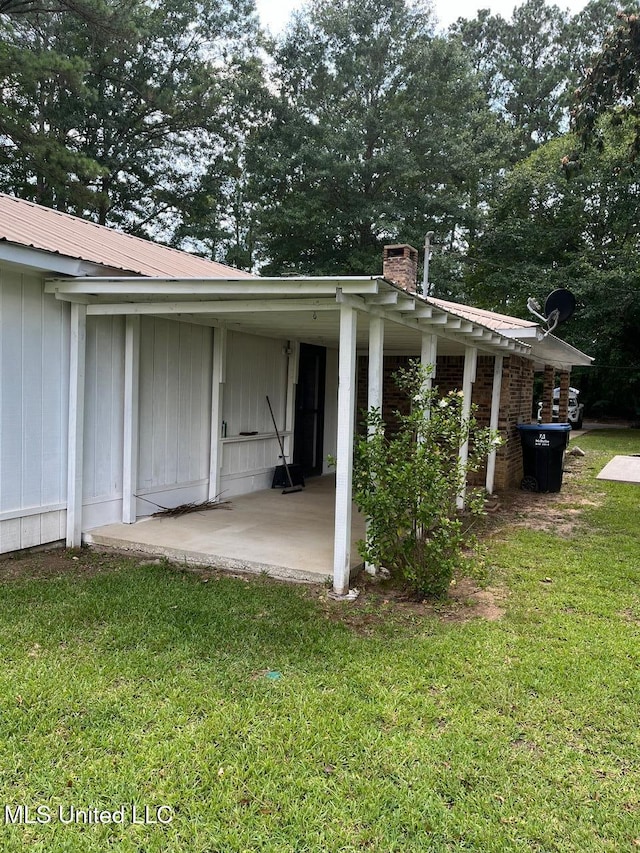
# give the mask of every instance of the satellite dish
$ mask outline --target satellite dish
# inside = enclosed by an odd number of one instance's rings
[[[556,325],[564,322],[570,318],[574,311],[576,306],[576,300],[573,294],[567,289],[561,288],[550,293],[545,302],[544,311],[545,318],[550,318],[553,313],[557,311],[557,318]]]

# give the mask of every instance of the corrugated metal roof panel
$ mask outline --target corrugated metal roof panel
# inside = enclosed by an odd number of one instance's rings
[[[525,320],[475,307],[431,297],[426,300],[435,306],[464,318],[468,320],[478,322],[494,330],[509,329],[530,328],[538,325],[535,321]]]
[[[0,193],[0,240],[93,263],[132,274],[181,278],[254,277],[249,273],[175,249],[146,240],[20,199]]]

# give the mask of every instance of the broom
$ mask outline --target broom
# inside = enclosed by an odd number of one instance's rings
[[[288,465],[285,456],[283,444],[276,422],[268,394],[266,398],[274,428],[281,452],[281,456],[287,476],[289,486],[283,489],[282,494],[286,494],[303,491],[303,486],[299,485],[294,485]]]

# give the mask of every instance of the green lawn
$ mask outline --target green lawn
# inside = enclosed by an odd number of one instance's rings
[[[494,535],[487,545],[493,580],[509,589],[501,621],[388,618],[364,636],[336,617],[348,604],[335,604],[330,618],[316,591],[257,579],[203,578],[164,566],[143,566],[83,553],[66,573],[32,579],[11,578],[0,584],[0,805],[0,849],[46,851],[256,851],[291,852],[408,851],[630,851],[640,846],[640,658],[640,486],[593,482],[593,476],[614,453],[640,452],[640,431],[593,434],[578,441],[588,455],[566,484],[576,496],[598,494],[599,506],[586,506],[571,539],[524,529]],[[116,810],[125,803],[124,824],[65,824],[70,808]],[[50,808],[50,823],[11,825],[4,805]],[[174,817],[168,825],[131,823],[132,802],[143,820],[143,807],[170,806]],[[0,577],[18,565],[0,563]]]

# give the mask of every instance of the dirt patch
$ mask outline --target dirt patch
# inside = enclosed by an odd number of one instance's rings
[[[15,554],[3,555],[0,561],[0,582],[5,582],[40,579],[44,580],[58,578],[66,576],[89,577],[123,568],[123,558],[83,548],[82,550],[68,550],[61,547],[51,549],[41,549]]]
[[[506,590],[498,587],[481,587],[470,578],[459,578],[451,585],[449,597],[442,600],[418,600],[392,585],[388,580],[384,582],[363,574],[352,582],[360,593],[357,599],[351,602],[336,602],[327,598],[326,589],[309,591],[309,595],[315,598],[320,605],[327,619],[345,624],[357,633],[363,635],[370,635],[383,625],[414,626],[421,623],[428,617],[451,623],[464,623],[474,619],[499,620],[505,613]]]
[[[537,493],[513,489],[501,493],[497,504],[492,511],[480,524],[477,533],[481,538],[499,537],[502,532],[518,527],[536,530],[569,539],[576,535],[581,527],[584,508],[601,506],[605,496],[603,492],[591,491],[586,497],[581,490],[580,478],[585,462],[585,458],[566,456],[565,462],[562,491],[557,493]]]

